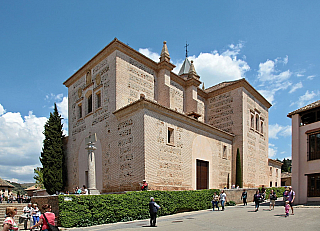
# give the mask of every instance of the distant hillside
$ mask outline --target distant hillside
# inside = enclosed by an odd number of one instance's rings
[[[13,185],[15,187],[11,190],[15,193],[13,194],[17,194],[19,191],[20,195],[22,195],[26,194],[25,188],[26,189],[34,185],[36,183],[26,183],[20,184],[15,182],[11,182],[7,180],[7,182]]]

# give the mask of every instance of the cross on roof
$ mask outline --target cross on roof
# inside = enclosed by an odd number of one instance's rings
[[[188,52],[187,48],[189,45],[189,43],[188,45],[186,40],[186,44],[184,47],[186,48],[186,57],[188,57]]]

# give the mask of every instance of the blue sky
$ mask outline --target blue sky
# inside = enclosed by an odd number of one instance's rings
[[[0,1],[0,65],[1,69],[0,80],[0,178],[20,182],[33,182],[33,169],[40,165],[39,158],[42,146],[44,124],[52,111],[53,103],[57,103],[59,111],[67,122],[67,88],[63,86],[64,81],[116,37],[121,41],[157,61],[164,40],[167,43],[172,62],[179,68],[185,57],[185,45],[187,40],[189,47],[189,58],[193,60],[201,81],[208,87],[223,81],[228,81],[245,77],[251,84],[273,104],[269,112],[269,157],[274,158],[291,158],[291,120],[285,116],[289,113],[320,98],[319,84],[320,64],[319,46],[320,1],[186,1],[26,1]],[[68,128],[65,123],[66,133]]]

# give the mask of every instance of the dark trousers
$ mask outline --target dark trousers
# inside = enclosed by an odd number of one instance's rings
[[[244,205],[247,205],[247,199],[245,198],[243,198],[243,201]]]
[[[153,226],[153,228],[156,224],[156,219],[157,213],[150,213],[150,218],[151,216],[150,221],[150,226]]]

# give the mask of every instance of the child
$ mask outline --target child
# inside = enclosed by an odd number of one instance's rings
[[[285,202],[285,213],[286,213],[285,217],[288,217],[289,215],[290,205],[288,200],[286,201]]]

